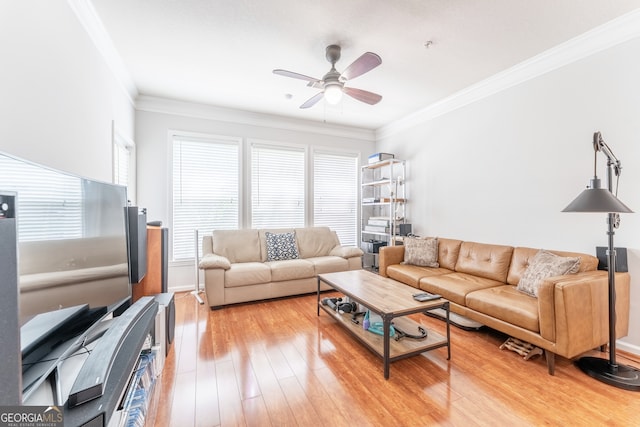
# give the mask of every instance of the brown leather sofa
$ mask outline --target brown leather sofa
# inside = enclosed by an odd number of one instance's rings
[[[546,278],[540,286],[537,298],[516,290],[518,282],[538,249],[488,244],[440,238],[438,242],[438,267],[423,267],[403,263],[405,246],[381,247],[379,259],[379,274],[426,291],[439,294],[451,302],[451,311],[518,339],[528,342],[544,350],[549,374],[554,375],[555,354],[571,359],[608,343],[608,281],[606,272],[597,270],[598,258],[587,254],[556,251],[550,251],[560,256],[580,256],[580,267],[578,273]],[[616,334],[618,339],[628,334],[630,290],[630,277],[628,273],[616,273]]]

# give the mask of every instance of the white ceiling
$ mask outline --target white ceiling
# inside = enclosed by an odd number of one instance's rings
[[[639,0],[260,0],[91,0],[96,11],[140,94],[371,129],[377,129],[628,12],[640,7]],[[382,94],[383,100],[374,107],[345,97],[338,106],[331,107],[322,102],[302,111],[299,106],[317,92],[303,81],[274,75],[271,70],[280,68],[319,78],[329,70],[330,65],[325,58],[325,47],[330,44],[342,45],[342,57],[335,67],[341,71],[364,52],[371,51],[382,56],[382,64],[368,73],[350,81],[346,85]]]

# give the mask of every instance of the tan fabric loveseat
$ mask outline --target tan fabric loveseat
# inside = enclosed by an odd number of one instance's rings
[[[379,262],[380,274],[428,292],[440,294],[451,302],[451,311],[481,323],[510,336],[533,344],[544,349],[549,373],[554,374],[555,354],[571,359],[608,343],[608,281],[606,272],[597,270],[598,259],[588,254],[550,251],[563,257],[580,257],[578,273],[545,278],[541,280],[536,296],[529,295],[516,288],[539,249],[488,244],[440,238],[437,245],[437,266],[427,267],[404,263],[405,246],[394,246],[381,248]],[[630,290],[630,277],[628,273],[616,273],[616,307],[617,313],[616,332],[618,339],[628,334]]]
[[[362,250],[355,247],[341,246],[337,234],[327,227],[298,228],[270,230],[260,229],[230,230],[217,230],[203,237],[203,256],[199,263],[199,268],[204,270],[205,291],[208,303],[213,308],[231,304],[315,292],[317,288],[317,274],[358,269],[362,268]],[[323,289],[330,289],[324,285]]]

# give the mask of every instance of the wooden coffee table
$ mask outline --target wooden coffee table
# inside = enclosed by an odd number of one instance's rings
[[[321,308],[340,323],[368,348],[383,359],[385,380],[389,378],[390,363],[396,360],[416,355],[427,351],[446,346],[448,351],[447,360],[451,358],[450,337],[449,301],[442,299],[424,302],[419,302],[413,299],[412,295],[420,290],[388,278],[383,277],[365,270],[353,270],[318,275],[317,312],[319,317]],[[383,336],[364,330],[361,321],[357,324],[352,321],[351,313],[342,314],[321,303],[320,295],[321,281],[341,292],[352,301],[359,303],[381,316],[383,320]],[[427,328],[427,338],[417,340],[406,337],[400,340],[390,339],[389,332],[392,321],[405,331],[416,330],[420,324],[404,316],[420,313],[439,308],[444,309],[446,313],[446,337]]]

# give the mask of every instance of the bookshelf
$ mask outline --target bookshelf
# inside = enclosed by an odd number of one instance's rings
[[[405,180],[406,168],[406,161],[397,159],[387,159],[361,166],[361,247],[365,253],[363,259],[363,267],[372,270],[378,270],[378,251],[381,246],[395,245],[400,234],[400,224],[406,224],[406,205],[407,201]]]

